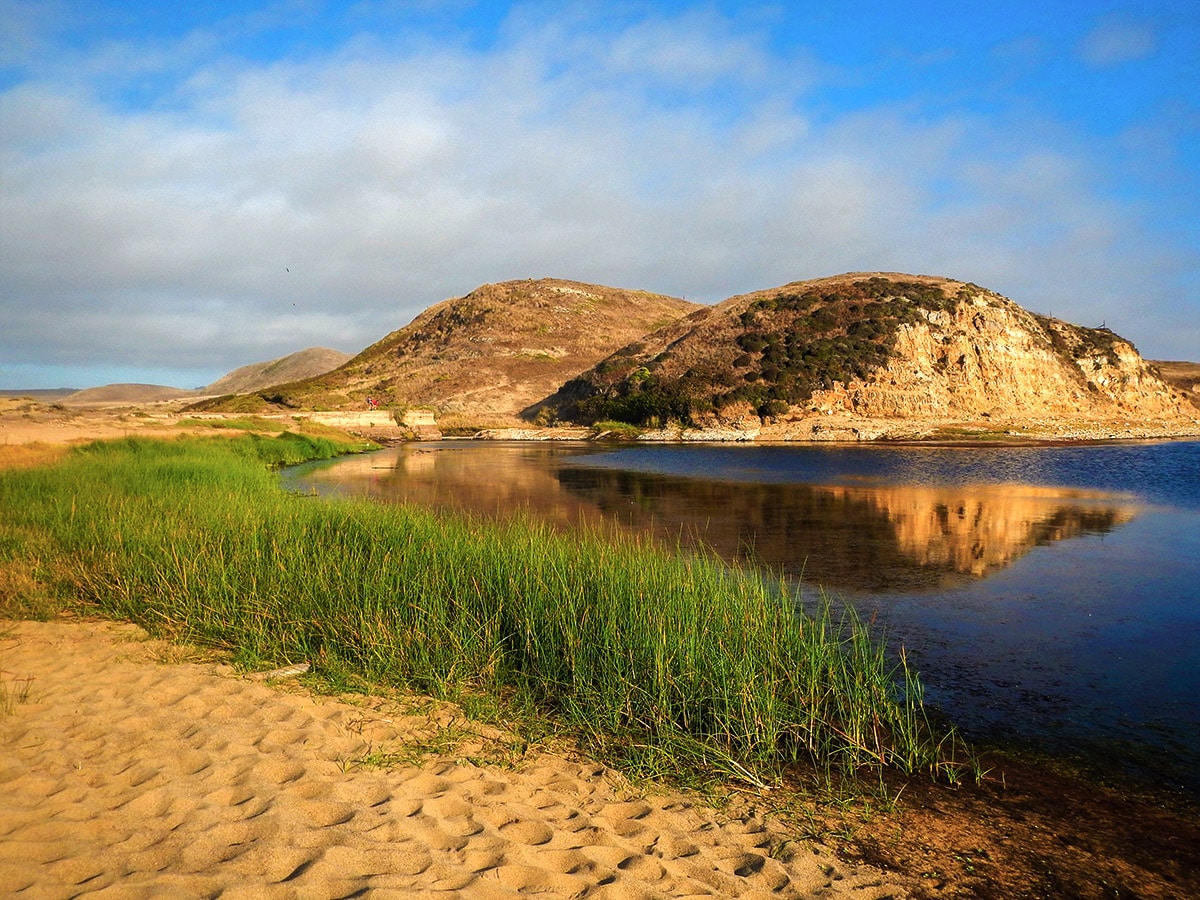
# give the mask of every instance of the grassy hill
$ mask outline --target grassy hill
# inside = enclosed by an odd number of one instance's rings
[[[277,409],[336,410],[365,408],[369,397],[382,407],[428,406],[437,412],[439,420],[516,423],[520,414],[573,377],[631,341],[701,307],[688,301],[656,294],[549,278],[484,285],[464,296],[443,301],[418,315],[411,323],[391,333],[333,372],[284,384],[242,397],[224,397],[197,405],[197,410],[250,412]]]
[[[888,360],[899,326],[920,320],[923,312],[952,309],[963,284],[947,280],[916,276],[891,276],[845,276],[800,283],[735,297],[623,348],[546,400],[545,407],[564,420],[587,422],[610,420],[656,426],[671,420],[688,422],[739,405],[763,417],[777,415],[810,399],[814,391],[854,379],[864,379]]]
[[[198,393],[223,395],[246,393],[276,385],[321,375],[335,369],[352,358],[350,354],[328,348],[319,347],[305,349],[274,360],[243,366],[231,372],[204,388]]]

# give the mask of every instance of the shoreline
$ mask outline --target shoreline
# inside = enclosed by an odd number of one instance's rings
[[[930,420],[914,425],[914,420],[873,420],[844,416],[815,416],[759,427],[672,428],[634,433],[606,432],[591,426],[532,427],[526,423],[473,427],[467,433],[444,434],[436,424],[404,425],[386,423],[391,414],[378,411],[311,412],[307,411],[246,415],[182,412],[183,400],[148,403],[63,404],[47,402],[28,397],[0,396],[0,444],[68,443],[141,434],[214,433],[222,420],[262,419],[290,429],[307,420],[386,444],[440,440],[518,441],[526,442],[575,441],[652,444],[749,444],[759,446],[808,446],[821,444],[875,446],[1049,446],[1140,441],[1200,439],[1200,419],[1163,426],[1122,421],[1051,423],[1041,419],[973,422]]]
[[[915,430],[911,421],[884,423],[872,420],[840,419],[824,428],[819,422],[806,433],[802,427],[770,426],[758,429],[716,428],[674,428],[642,432],[634,436],[601,431],[591,427],[493,428],[479,431],[472,437],[483,440],[554,441],[585,440],[640,444],[748,444],[758,446],[808,446],[824,444],[876,446],[1026,446],[1088,444],[1130,441],[1200,439],[1200,422],[1163,427],[1130,424],[1077,423],[1065,428],[1053,428],[1042,422],[1013,422],[992,426],[988,423],[938,422],[923,423]]]

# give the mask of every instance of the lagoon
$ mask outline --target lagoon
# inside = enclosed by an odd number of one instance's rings
[[[569,529],[585,523],[618,528],[691,549],[704,545],[723,557],[778,572],[797,584],[806,603],[824,594],[855,607],[922,673],[928,699],[976,740],[1024,743],[1038,750],[1069,754],[1200,798],[1200,441],[1052,446],[797,446],[518,444],[447,441],[405,445],[367,455],[300,467],[284,475],[289,488],[502,517],[523,513]]]

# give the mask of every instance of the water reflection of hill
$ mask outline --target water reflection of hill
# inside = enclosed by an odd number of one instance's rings
[[[939,588],[987,575],[1014,562],[1038,545],[1088,534],[1107,532],[1134,517],[1134,507],[1078,494],[1020,485],[933,487],[911,486],[837,486],[724,482],[598,469],[570,468],[558,472],[562,482],[629,524],[652,529],[659,535],[701,539],[724,558],[747,560],[832,589],[893,592]]]
[[[554,476],[563,452],[541,445],[515,447],[500,445],[428,448],[422,446],[406,445],[377,453],[341,459],[331,466],[316,468],[302,475],[303,486],[389,502],[414,504],[440,510],[455,510],[493,517],[524,510],[536,518],[564,526],[587,522],[602,523],[606,518],[595,503],[571,491]]]
[[[304,483],[377,499],[498,516],[521,510],[560,526],[607,522],[672,543],[702,542],[726,559],[749,561],[836,590],[879,592],[916,591],[947,587],[984,577],[1014,562],[1037,545],[1109,531],[1134,517],[1134,506],[1111,497],[1020,485],[951,486],[856,485],[842,486],[730,482],[571,465],[563,450],[541,446],[428,449],[410,446],[342,462],[305,476]]]

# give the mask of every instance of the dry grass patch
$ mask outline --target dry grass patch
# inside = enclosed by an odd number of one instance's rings
[[[17,444],[0,444],[0,470],[26,468],[54,463],[62,459],[71,450],[68,445],[39,442]]]

